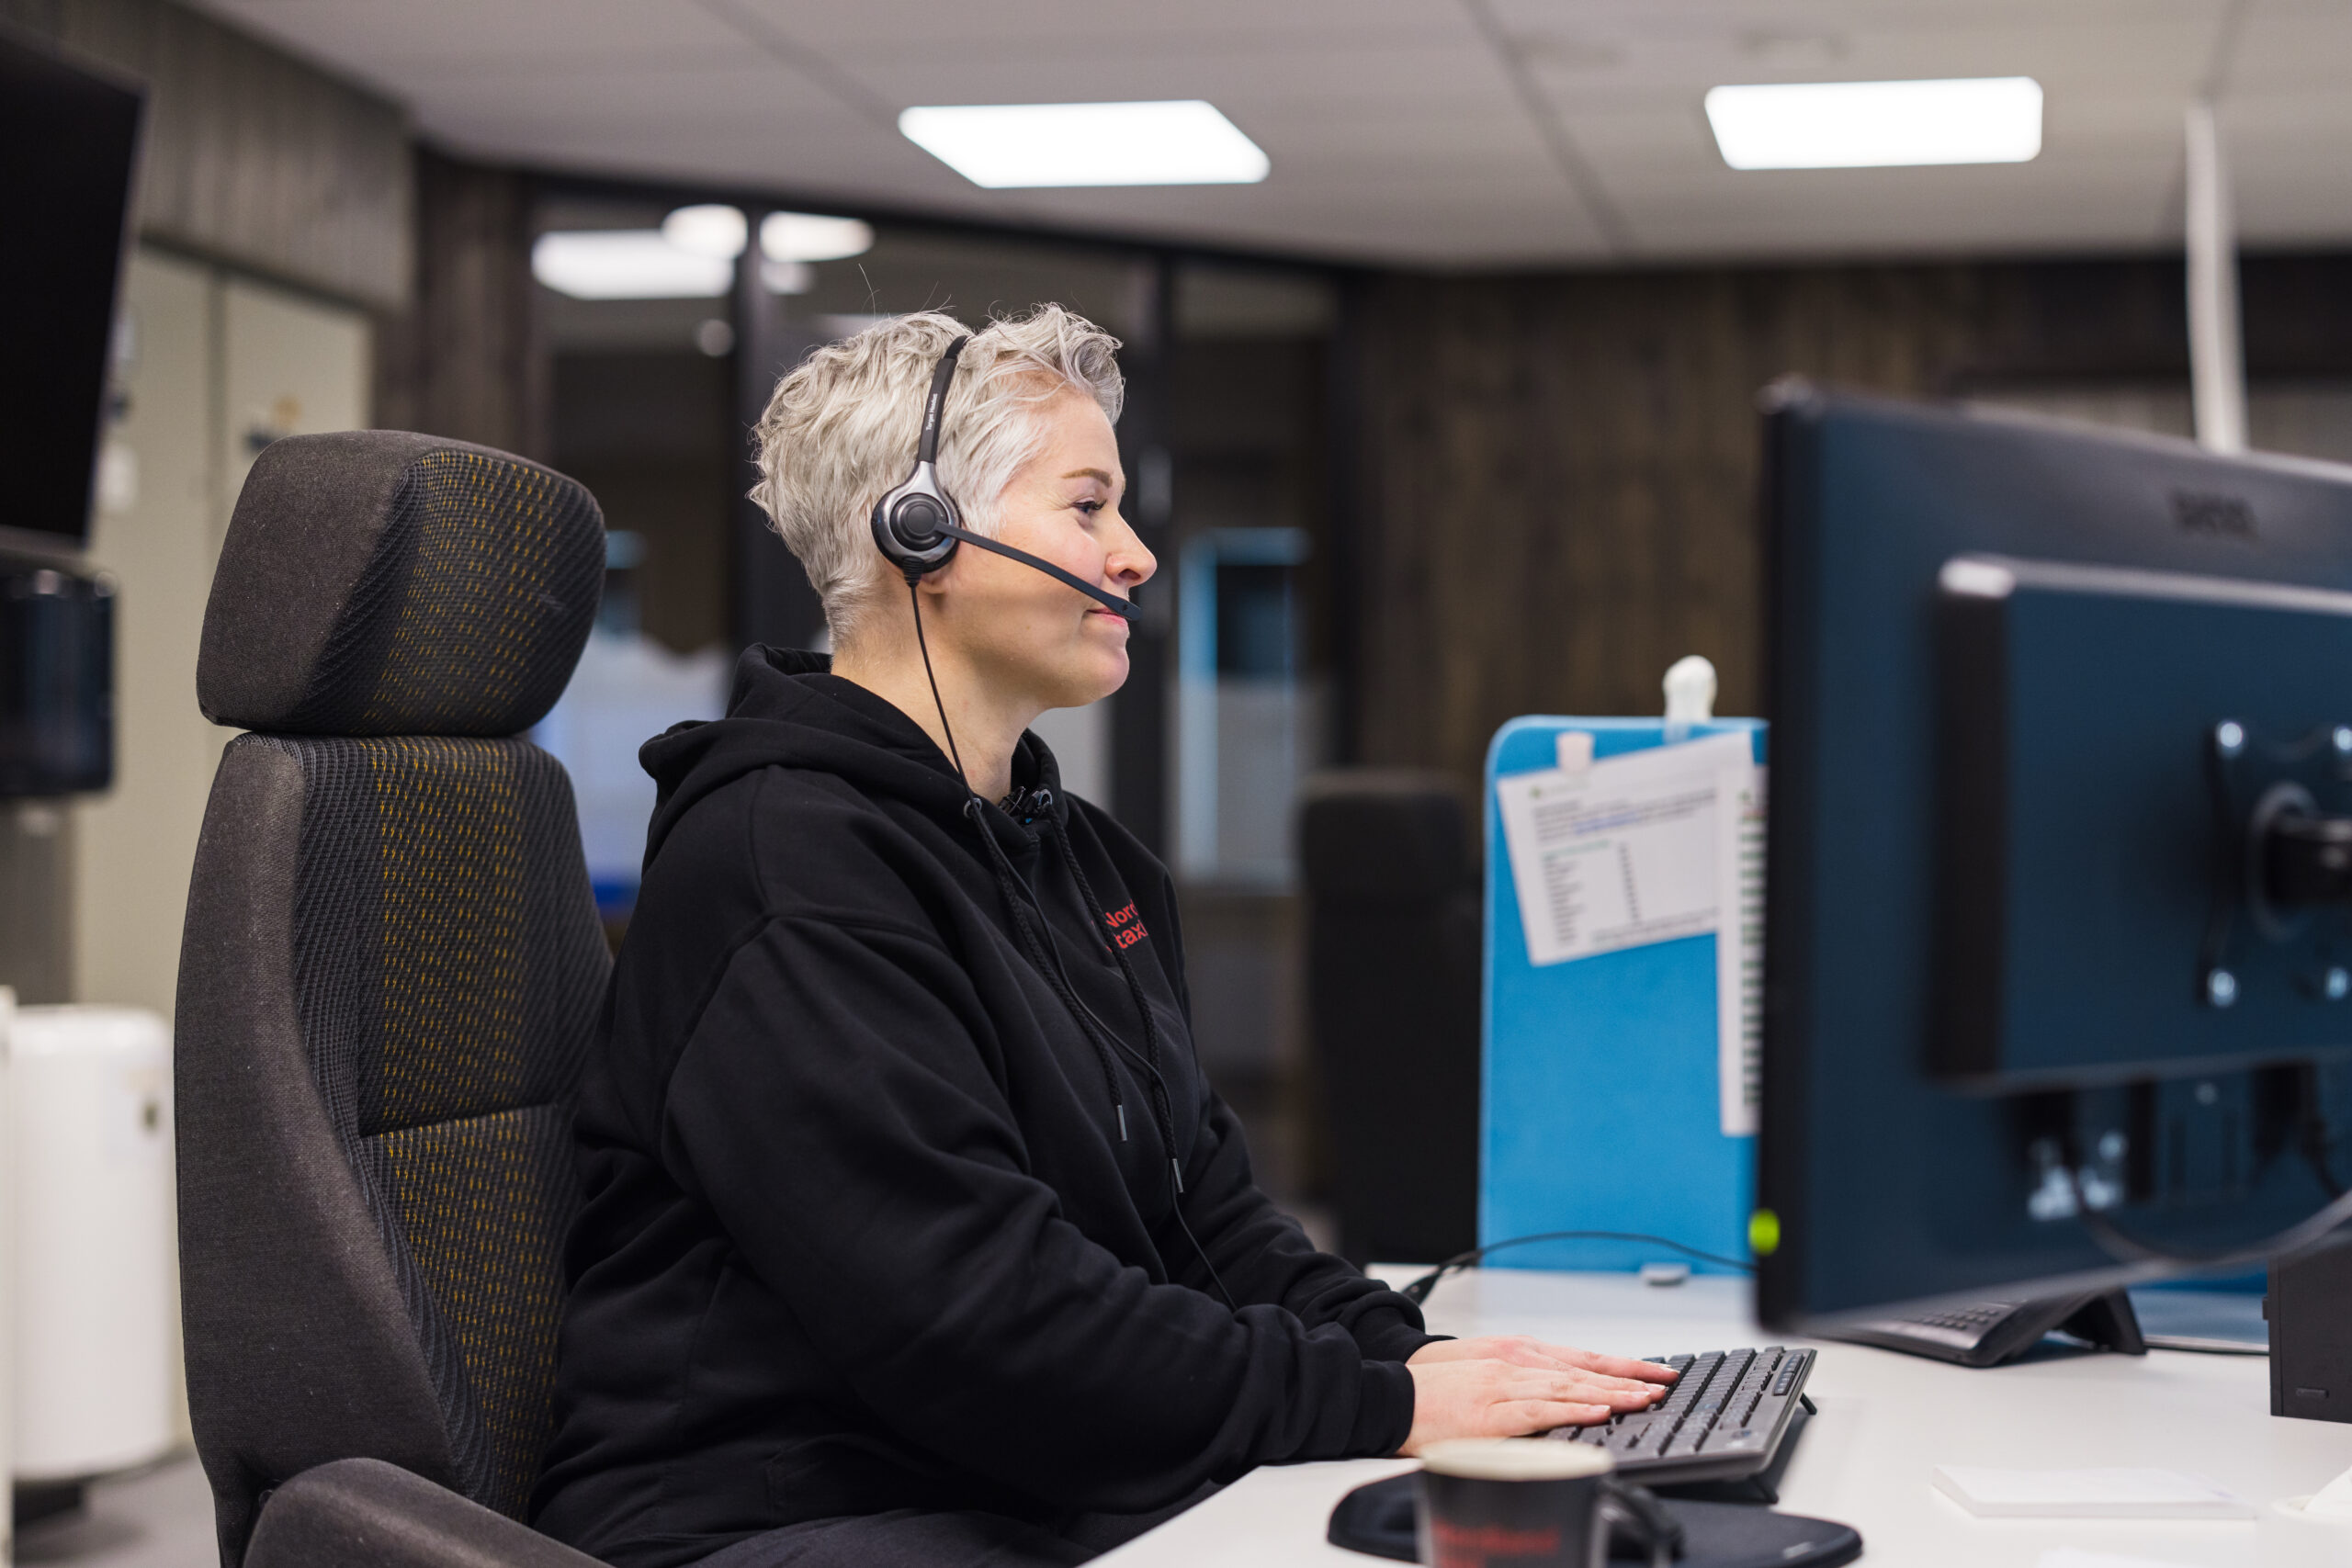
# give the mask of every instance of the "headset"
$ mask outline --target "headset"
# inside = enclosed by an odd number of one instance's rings
[[[936,462],[944,401],[968,333],[952,341],[934,367],[923,413],[913,468],[906,479],[878,499],[871,513],[871,531],[883,556],[902,573],[910,590],[918,645],[956,775],[967,793],[967,809],[986,848],[1037,916],[1044,936],[1041,945],[1055,972],[1062,996],[1083,1032],[1094,1032],[1135,1063],[1156,1089],[1175,1197],[1180,1200],[1185,1190],[1174,1148],[1171,1092],[1155,1063],[1109,1027],[1078,994],[1053,941],[1052,927],[1033,888],[1013,870],[979,814],[985,808],[963,768],[928,652],[917,588],[922,577],[945,565],[964,542],[1029,566],[1096,600],[1101,605],[1131,621],[1138,612],[1131,600],[1114,595],[1035,556],[963,529],[958,509],[937,478]],[[1190,1227],[1179,1201],[1170,1212],[1229,1310],[1240,1309]],[[1121,1141],[1128,1139],[1125,1108],[1113,1086]],[[1138,1012],[1148,1005],[1138,992]]]
[[[914,465],[908,478],[876,502],[871,516],[872,534],[884,557],[902,572],[910,585],[948,563],[963,542],[1033,568],[1096,600],[1103,607],[1131,621],[1138,612],[1131,600],[1110,593],[1035,556],[968,531],[961,526],[960,511],[937,478],[936,460],[944,402],[961,351],[970,340],[967,334],[951,342],[934,369],[924,409]]]

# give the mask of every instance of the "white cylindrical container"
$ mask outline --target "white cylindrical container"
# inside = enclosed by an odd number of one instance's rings
[[[9,1040],[16,1302],[14,1476],[24,1483],[78,1480],[147,1462],[171,1447],[173,1286],[171,1066],[169,1030],[158,1015],[131,1009],[59,1006],[17,1009]]]
[[[9,1182],[9,1190],[0,1190],[0,1474],[14,1476],[15,1351],[14,1206],[8,1196],[13,1188],[13,1122],[11,1113],[9,1043],[17,1008],[15,989],[0,985],[0,1179]],[[0,1563],[15,1562],[13,1507],[0,1517]]]
[[[1665,716],[1669,724],[1692,724],[1711,721],[1718,690],[1718,677],[1712,661],[1702,656],[1690,655],[1676,661],[1666,672],[1662,683],[1665,699]]]

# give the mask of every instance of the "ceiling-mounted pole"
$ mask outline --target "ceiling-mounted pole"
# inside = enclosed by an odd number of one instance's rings
[[[2186,183],[2188,300],[2194,426],[2199,443],[2217,452],[2236,453],[2245,449],[2245,395],[2234,233],[2227,179],[2211,103],[2200,101],[2189,105],[2186,118]]]

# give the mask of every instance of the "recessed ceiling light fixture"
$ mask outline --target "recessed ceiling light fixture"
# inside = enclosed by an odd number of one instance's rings
[[[721,203],[680,208],[668,214],[659,230],[558,231],[541,235],[533,247],[534,277],[550,289],[582,299],[715,298],[730,292],[738,259],[749,240],[749,225],[741,209]],[[805,293],[814,281],[808,264],[863,254],[873,244],[873,229],[860,220],[774,211],[764,216],[760,231],[763,276],[772,293]]]
[[[781,263],[815,263],[850,258],[865,254],[874,243],[874,231],[868,223],[854,219],[775,210],[767,214],[761,222],[760,240],[763,254],[771,261]]]
[[[899,119],[901,133],[975,184],[986,188],[1257,183],[1266,177],[1271,166],[1266,154],[1212,105],[1203,100],[910,107]]]
[[[760,227],[761,250],[768,260],[780,263],[831,261],[856,256],[870,249],[874,240],[872,226],[859,220],[786,211],[765,213]],[[682,250],[730,261],[741,254],[748,239],[747,217],[740,208],[724,204],[705,204],[680,208],[669,213],[660,228],[664,240]]]
[[[675,247],[699,254],[730,261],[740,255],[747,241],[748,228],[744,213],[739,208],[724,204],[702,204],[675,209],[664,218],[660,230],[662,238]]]
[[[2017,163],[2033,160],[2041,146],[2042,90],[2036,80],[2018,77],[1715,86],[1704,97],[1705,111],[1724,161],[1734,169],[1747,170]]]
[[[532,271],[537,281],[559,293],[587,300],[645,299],[715,298],[729,292],[735,267],[728,258],[681,248],[655,230],[555,231],[540,235],[532,247]]]

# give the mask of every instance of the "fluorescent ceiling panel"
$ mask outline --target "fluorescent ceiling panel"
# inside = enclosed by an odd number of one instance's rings
[[[1718,85],[1706,93],[1704,107],[1724,161],[1735,170],[1751,170],[2011,163],[2030,162],[2041,152],[2042,90],[2030,76],[1909,81]]]
[[[1203,100],[1148,102],[909,107],[899,116],[899,128],[906,137],[983,188],[1245,184],[1264,180],[1271,167],[1266,154],[1212,105]]]
[[[875,237],[869,224],[854,219],[779,211],[767,214],[761,223],[760,241],[763,253],[770,261],[784,264],[821,262],[856,257],[871,248]]]
[[[764,215],[760,229],[761,248],[767,260],[780,265],[846,259],[870,250],[875,237],[871,226],[858,220],[777,210]],[[706,204],[680,208],[666,215],[660,235],[676,249],[731,262],[742,253],[748,239],[747,217],[738,207],[723,204]]]
[[[748,222],[741,209],[727,204],[700,204],[674,209],[664,218],[660,231],[664,241],[683,251],[729,261],[740,255],[747,242]]]
[[[541,235],[533,246],[532,267],[536,279],[551,289],[582,300],[719,297],[729,291],[735,268],[729,259],[681,248],[657,230],[557,231]]]

